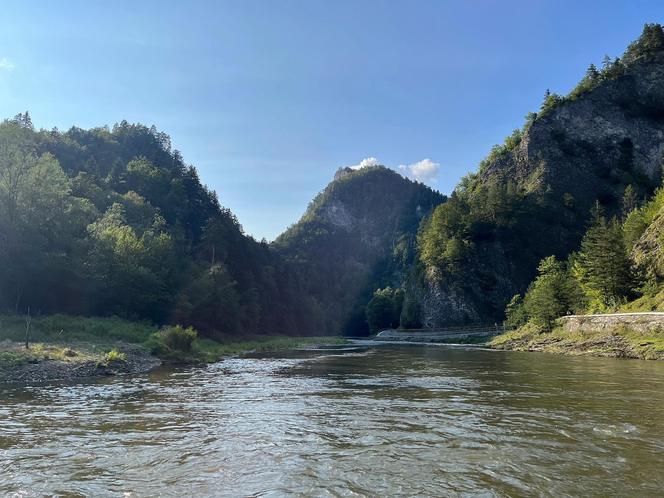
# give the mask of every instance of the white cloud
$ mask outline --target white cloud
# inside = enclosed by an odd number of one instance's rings
[[[10,60],[5,57],[1,57],[3,58],[0,58],[0,70],[11,71],[13,70],[15,66],[14,65]]]
[[[440,164],[433,161],[430,159],[426,158],[422,160],[408,165],[401,165],[398,167],[399,171],[406,176],[417,180],[424,183],[430,183],[436,180],[440,168]]]
[[[377,166],[381,164],[376,157],[370,157],[364,159],[359,163],[355,165],[350,166],[351,169],[359,169],[370,166]]]
[[[397,171],[405,177],[425,183],[431,184],[437,180],[437,176],[440,168],[440,164],[433,161],[430,159],[426,158],[422,160],[408,165],[400,165],[393,169]],[[369,157],[364,159],[357,164],[350,166],[350,168],[355,170],[371,166],[384,165],[376,157]]]

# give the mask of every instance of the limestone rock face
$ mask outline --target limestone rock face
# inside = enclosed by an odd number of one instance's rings
[[[479,173],[484,182],[492,179],[513,180],[530,190],[549,189],[561,194],[570,193],[578,204],[589,207],[597,198],[603,201],[620,200],[625,183],[633,176],[642,174],[652,177],[659,175],[664,154],[664,53],[650,59],[635,63],[619,78],[602,82],[595,88],[571,101],[566,101],[544,117],[537,119],[525,133],[519,145],[511,152],[486,165]]]
[[[422,307],[423,313],[421,321],[423,326],[427,328],[432,328],[441,324],[452,323],[471,323],[480,321],[481,316],[477,309],[472,305],[472,301],[465,295],[456,288],[447,288],[441,280],[440,272],[435,269],[430,269],[426,277],[426,286],[422,298]]]
[[[493,155],[481,165],[476,181],[483,186],[511,183],[535,201],[529,205],[557,206],[556,213],[564,213],[566,219],[559,215],[547,216],[547,208],[541,210],[528,221],[528,236],[522,239],[522,246],[539,245],[537,250],[511,246],[509,233],[500,240],[474,242],[474,256],[459,276],[428,270],[419,276],[421,284],[413,292],[421,302],[421,320],[428,325],[439,327],[477,321],[502,320],[504,306],[515,293],[523,293],[534,277],[539,258],[554,255],[564,258],[579,247],[592,206],[599,200],[609,215],[618,214],[625,186],[636,185],[640,196],[646,196],[659,181],[664,160],[664,53],[660,52],[631,63],[618,78],[603,80],[591,89],[573,99],[565,99],[525,128],[516,146]],[[664,262],[660,245],[664,219],[660,216],[644,235],[637,246],[646,267],[664,272]],[[518,225],[507,229],[513,233],[519,230]]]
[[[421,323],[427,327],[437,327],[499,321],[507,301],[515,294],[514,275],[520,262],[507,255],[499,244],[494,243],[480,249],[482,253],[472,271],[451,277],[434,268],[428,268],[424,277],[424,291],[420,291],[421,309]]]

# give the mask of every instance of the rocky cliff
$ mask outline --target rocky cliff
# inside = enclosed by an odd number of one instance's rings
[[[616,204],[621,198],[625,185],[644,181],[643,176],[658,179],[664,155],[664,52],[638,61],[625,69],[623,74],[613,79],[604,79],[594,88],[574,98],[564,99],[551,111],[536,119],[527,128],[516,147],[488,162],[481,168],[479,173],[481,181],[514,181],[529,191],[552,191],[561,195],[568,193],[580,205],[587,208],[597,198],[604,204]]]
[[[624,190],[630,184],[640,198],[648,195],[660,181],[664,152],[664,33],[660,25],[647,25],[641,38],[631,45],[622,58],[607,62],[602,72],[591,66],[586,76],[568,96],[547,95],[541,110],[530,114],[522,130],[516,130],[503,145],[495,147],[476,173],[464,179],[449,202],[437,208],[423,228],[419,254],[420,266],[409,281],[406,300],[420,304],[420,321],[429,326],[502,320],[505,305],[514,294],[523,292],[534,276],[538,261],[551,254],[563,258],[578,248],[593,206],[598,202],[607,215],[619,214]]]

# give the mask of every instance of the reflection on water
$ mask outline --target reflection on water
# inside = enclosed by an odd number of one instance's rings
[[[205,368],[157,371],[145,376],[25,388],[0,387],[0,496],[280,496],[292,494],[310,496],[466,495],[497,496],[547,495],[552,496],[656,496],[664,491],[664,363],[590,358],[575,358],[438,346],[362,345],[358,347],[292,353],[244,359],[230,359]]]

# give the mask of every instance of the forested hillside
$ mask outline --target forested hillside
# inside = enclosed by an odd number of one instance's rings
[[[603,222],[607,230],[614,225],[612,218],[622,213],[624,196],[636,207],[659,185],[664,151],[664,35],[661,25],[646,25],[641,37],[629,47],[621,58],[606,58],[602,69],[591,66],[576,88],[564,97],[547,92],[540,111],[528,115],[524,127],[514,132],[503,144],[494,148],[476,173],[464,178],[447,203],[439,206],[423,226],[419,238],[419,267],[407,287],[406,299],[421,303],[421,321],[429,326],[484,321],[502,321],[505,306],[515,294],[524,292],[537,273],[557,266],[546,262],[544,270],[539,262],[550,255],[564,261],[571,252],[579,249],[589,224]],[[590,213],[597,202],[595,214]]]
[[[235,216],[220,205],[216,195],[201,184],[195,168],[186,164],[177,150],[172,150],[169,137],[153,128],[123,122],[109,128],[35,131],[27,112],[0,124],[0,308],[6,312],[41,314],[114,315],[129,319],[192,326],[210,337],[220,338],[235,335],[277,334],[366,333],[365,306],[374,289],[386,285],[401,286],[413,258],[415,237],[420,221],[444,197],[383,167],[343,172],[314,200],[302,220],[280,237],[272,247],[245,235]]]
[[[540,111],[528,115],[522,129],[516,130],[480,164],[478,172],[464,178],[449,199],[384,167],[343,168],[310,205],[302,218],[270,245],[246,236],[237,220],[200,181],[194,167],[187,165],[166,134],[145,126],[123,122],[110,128],[35,131],[27,113],[0,124],[0,310],[16,312],[111,315],[163,324],[193,326],[212,338],[241,334],[363,334],[390,326],[430,326],[504,320],[506,304],[512,320],[530,319],[538,280],[563,282],[568,296],[554,313],[584,309],[616,309],[631,300],[658,299],[661,271],[661,192],[644,205],[661,182],[664,145],[664,33],[660,25],[651,24],[619,59],[606,58],[601,70],[591,64],[583,80],[565,97],[547,91]],[[614,267],[613,283],[602,283],[601,265]]]
[[[190,324],[212,337],[244,333],[307,333],[310,329],[293,278],[266,245],[244,235],[235,215],[219,205],[216,195],[201,184],[195,168],[186,164],[178,151],[172,150],[169,137],[153,128],[123,122],[111,128],[35,131],[27,113],[0,124],[0,308],[6,311],[25,313],[29,307],[33,314],[57,312],[90,315],[113,315],[156,322]]]
[[[274,242],[274,248],[288,262],[293,274],[300,276],[317,328],[330,333],[344,333],[354,335],[363,335],[369,333],[365,309],[375,290],[385,287],[402,287],[414,260],[416,235],[421,220],[446,198],[422,184],[409,180],[381,165],[354,170],[347,168],[338,171],[334,179],[312,202],[300,221],[291,227]]]

